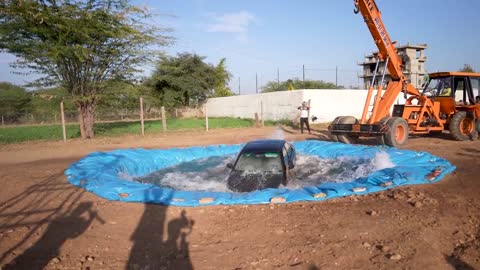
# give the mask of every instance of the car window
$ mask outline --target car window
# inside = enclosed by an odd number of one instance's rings
[[[253,153],[243,153],[238,160],[234,170],[243,171],[262,172],[266,171],[271,172],[281,172],[283,169],[280,153],[275,152]]]

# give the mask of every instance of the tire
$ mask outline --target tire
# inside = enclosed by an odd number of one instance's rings
[[[389,128],[389,130],[384,136],[384,140],[386,145],[393,147],[398,147],[407,143],[408,139],[409,130],[407,121],[404,119],[400,117],[394,117],[389,119],[386,124]]]
[[[468,115],[466,111],[457,111],[453,116],[450,121],[449,128],[450,132],[455,140],[459,141],[476,140],[478,137],[478,132],[475,125],[475,119]]]
[[[354,144],[358,142],[358,136],[342,135],[337,135],[338,139],[338,141],[347,144]],[[351,116],[343,116],[338,119],[338,124],[358,124],[359,122],[355,117]]]
[[[379,135],[381,136],[376,136],[375,138],[378,145],[386,145],[385,138],[385,136],[383,135]],[[381,124],[386,124],[390,118],[391,117],[386,117],[382,118],[379,122]]]
[[[339,142],[338,137],[339,136],[330,133],[330,138],[331,136],[332,141],[337,142]],[[337,124],[338,120],[343,116],[339,116],[337,117],[333,120],[331,124],[334,125],[332,124]]]

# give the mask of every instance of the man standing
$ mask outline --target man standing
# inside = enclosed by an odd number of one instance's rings
[[[303,130],[304,124],[305,124],[310,135],[311,133],[308,120],[309,116],[309,113],[310,107],[307,103],[305,100],[300,107],[297,108],[301,111],[300,118],[300,124],[301,132],[303,135]]]

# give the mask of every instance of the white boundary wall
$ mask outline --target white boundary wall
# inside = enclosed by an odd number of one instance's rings
[[[350,115],[360,119],[367,94],[367,90],[352,90],[344,89],[338,90],[322,89],[320,90],[305,90],[283,91],[268,93],[235,96],[218,98],[212,98],[207,101],[208,111],[208,115],[212,117],[229,117],[254,118],[254,114],[257,112],[260,118],[261,104],[263,101],[264,120],[279,120],[284,119],[297,120],[301,112],[297,109],[303,101],[311,100],[311,110],[310,115],[318,118],[317,123],[331,122],[336,117],[342,115]],[[397,100],[397,104],[404,104],[405,100],[402,92]],[[372,105],[373,101],[374,96],[372,96]]]

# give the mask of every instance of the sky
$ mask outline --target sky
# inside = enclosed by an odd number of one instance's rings
[[[302,78],[302,66],[304,66],[306,79],[322,80],[335,83],[338,67],[338,84],[346,87],[362,85],[363,81],[357,77],[361,70],[357,63],[362,61],[365,55],[377,50],[372,38],[360,14],[353,14],[353,0],[185,0],[135,0],[135,4],[148,7],[157,15],[151,23],[172,28],[175,42],[168,47],[163,48],[166,54],[173,55],[183,52],[194,53],[206,57],[206,62],[216,65],[221,58],[226,58],[228,71],[233,75],[230,85],[234,92],[244,94],[256,93],[256,75],[259,88],[267,82],[276,79],[278,74],[281,81],[293,78]],[[409,44],[428,44],[425,54],[428,58],[426,65],[427,72],[446,71],[456,71],[469,63],[475,70],[480,71],[480,0],[404,0],[400,1],[386,0],[377,0],[377,4],[382,13],[383,20],[390,37],[400,45]],[[8,64],[16,59],[11,55],[2,53],[0,57],[0,80],[20,84],[31,81],[33,77],[14,75]],[[145,67],[145,76],[151,72],[152,67]]]

